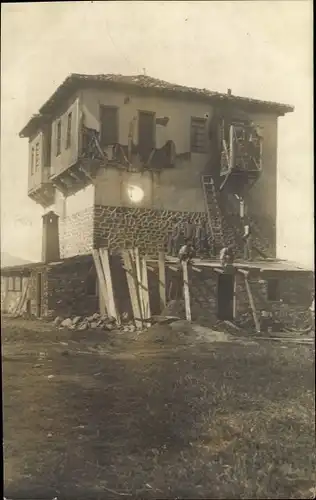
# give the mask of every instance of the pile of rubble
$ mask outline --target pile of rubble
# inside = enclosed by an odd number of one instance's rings
[[[80,330],[97,329],[107,331],[117,330],[121,330],[127,332],[135,332],[136,328],[133,321],[129,320],[127,315],[123,316],[123,320],[121,325],[118,325],[114,317],[110,317],[106,315],[102,315],[98,313],[94,313],[94,314],[86,317],[76,316],[72,318],[68,317],[68,318],[57,317],[53,320],[53,324],[59,329]]]

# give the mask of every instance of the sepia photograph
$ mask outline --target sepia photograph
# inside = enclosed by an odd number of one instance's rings
[[[316,495],[315,402],[315,315],[313,121],[313,7],[312,0],[198,1],[111,1],[9,2],[1,5],[1,319],[4,500],[227,499],[314,499]]]

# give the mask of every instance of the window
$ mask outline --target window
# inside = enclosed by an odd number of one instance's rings
[[[71,139],[72,121],[72,113],[71,111],[68,115],[67,124],[67,128],[66,145],[66,149],[70,148],[71,144]]]
[[[16,291],[21,292],[22,288],[22,279],[19,275],[18,277],[9,277],[8,280],[8,291]]]
[[[8,280],[8,291],[13,291],[14,289],[14,279],[11,277],[9,277]]]
[[[280,299],[280,293],[279,280],[277,279],[269,279],[267,282],[267,297],[268,301],[279,301]]]
[[[100,143],[101,141],[101,146],[105,147],[119,142],[118,139],[118,108],[116,107],[105,106],[101,106],[100,111],[101,132],[101,136]]]
[[[35,149],[33,146],[31,149],[31,175],[33,175],[35,171]]]
[[[149,156],[151,152],[155,147],[156,122],[156,118],[155,113],[148,111],[139,111],[138,116],[138,149],[141,156],[142,160],[147,161]]]
[[[203,118],[197,118],[191,117],[191,152],[200,153],[206,153],[206,120]]]
[[[59,121],[57,122],[56,139],[56,156],[60,155],[61,153],[61,121]]]
[[[35,171],[38,171],[40,163],[40,146],[38,141],[35,146]]]

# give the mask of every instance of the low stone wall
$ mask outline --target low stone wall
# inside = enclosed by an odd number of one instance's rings
[[[93,280],[96,276],[95,267],[91,256],[86,256],[71,262],[66,261],[55,266],[51,266],[47,272],[47,317],[60,316],[65,318],[71,316],[86,316],[99,311],[99,299],[97,293],[93,295],[88,295],[87,290],[87,284],[88,276],[94,275]]]

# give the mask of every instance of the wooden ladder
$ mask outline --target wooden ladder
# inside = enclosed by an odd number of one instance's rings
[[[216,188],[212,176],[208,175],[204,175],[202,178],[202,182],[204,197],[205,204],[207,212],[208,223],[211,233],[213,239],[214,239],[216,246],[221,246],[221,248],[225,246],[225,242],[222,225],[222,217],[218,202]]]

